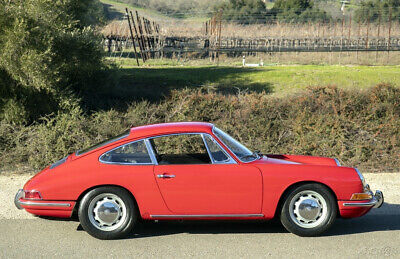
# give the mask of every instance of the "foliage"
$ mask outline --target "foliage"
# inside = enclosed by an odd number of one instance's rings
[[[230,0],[227,2],[222,4],[219,8],[223,10],[223,19],[226,20],[235,22],[241,24],[265,23],[267,16],[267,12],[265,4],[262,0]]]
[[[29,126],[14,126],[2,121],[0,125],[0,158],[3,165],[27,165],[37,169],[81,148],[118,134],[130,127],[152,123],[178,121],[206,121],[214,123],[231,134],[252,149],[268,153],[299,154],[337,157],[345,166],[356,166],[365,170],[397,170],[400,165],[400,89],[385,84],[381,84],[364,90],[346,90],[335,87],[311,87],[301,94],[294,95],[285,98],[269,96],[262,93],[252,93],[232,95],[226,95],[206,89],[173,91],[169,98],[158,103],[150,103],[146,101],[133,102],[124,113],[113,110],[96,112],[90,115],[85,115],[78,109],[74,109],[68,113],[61,113],[44,119],[42,123]]]
[[[0,80],[8,83],[0,85],[2,93],[0,103],[0,116],[11,109],[22,116],[13,116],[13,122],[26,123],[33,120],[39,116],[50,113],[59,108],[69,109],[72,104],[76,104],[80,95],[93,89],[106,68],[102,50],[99,43],[100,37],[91,26],[100,22],[101,18],[98,2],[94,0],[69,0],[63,1],[41,0],[21,0],[9,1],[1,0],[0,5],[0,63]],[[31,99],[45,103],[43,105],[39,105],[30,101]],[[47,107],[48,109],[39,108],[39,112],[35,112],[36,106]]]
[[[297,22],[302,23],[310,21],[326,21],[330,19],[330,18],[326,12],[314,6],[313,1],[309,0],[277,0],[271,10],[273,17],[279,21],[284,22]]]
[[[389,21],[389,16],[393,20],[400,21],[400,0],[370,0],[359,3],[362,5],[355,11],[355,17],[357,21],[365,22],[369,20],[371,22],[378,21],[380,18],[382,22]]]

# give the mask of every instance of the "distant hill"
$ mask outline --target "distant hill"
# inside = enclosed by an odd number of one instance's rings
[[[215,11],[215,7],[229,0],[98,0],[104,5],[106,14],[109,19],[119,18],[123,16],[125,7],[139,9],[140,11],[160,17],[167,17],[185,19],[191,19],[196,18],[198,19],[211,17],[212,13]]]

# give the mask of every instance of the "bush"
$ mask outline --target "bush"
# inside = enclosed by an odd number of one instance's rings
[[[4,121],[0,123],[0,157],[3,166],[14,167],[25,165],[37,169],[49,164],[72,152],[118,134],[130,127],[160,122],[183,121],[206,121],[214,123],[234,136],[254,150],[260,150],[265,153],[317,155],[321,156],[336,157],[346,166],[356,166],[364,170],[374,171],[381,170],[389,171],[400,169],[400,89],[388,85],[382,84],[364,91],[344,90],[333,86],[325,87],[311,87],[304,93],[284,98],[278,98],[258,93],[231,95],[225,95],[207,90],[188,90],[174,91],[171,97],[159,103],[138,102],[132,104],[124,113],[112,110],[98,112],[85,116],[80,109],[75,109],[68,113],[61,113],[44,119],[42,123],[29,126],[16,126]]]
[[[105,77],[106,64],[103,51],[100,44],[100,36],[91,26],[97,24],[101,21],[99,5],[96,0],[68,0],[64,1],[34,0],[25,1],[17,0],[13,1],[0,1],[0,81],[8,81],[0,85],[3,94],[0,101],[0,110],[5,110],[1,105],[10,104],[9,99],[24,106],[27,111],[35,110],[39,105],[39,113],[29,112],[18,121],[18,117],[14,117],[16,123],[23,123],[32,122],[40,116],[54,112],[60,109],[69,109],[74,107],[65,107],[66,101],[74,99],[73,103],[77,103],[80,97],[84,96],[95,88]],[[30,107],[31,99],[40,100],[43,105],[35,103]]]

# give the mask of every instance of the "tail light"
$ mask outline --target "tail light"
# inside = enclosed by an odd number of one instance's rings
[[[42,198],[42,197],[39,191],[33,190],[24,190],[24,197],[22,198],[26,199],[37,200],[41,200]]]

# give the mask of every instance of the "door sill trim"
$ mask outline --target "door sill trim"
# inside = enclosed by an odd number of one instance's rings
[[[200,214],[196,215],[150,215],[151,218],[240,218],[259,217],[264,217],[264,214],[203,214]]]

